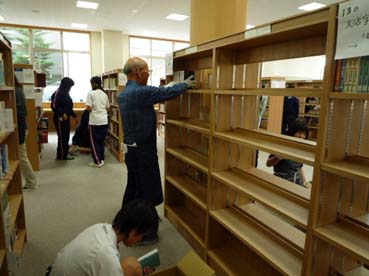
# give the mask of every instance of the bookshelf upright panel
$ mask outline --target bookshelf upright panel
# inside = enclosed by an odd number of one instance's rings
[[[0,275],[8,275],[17,269],[16,263],[11,260],[20,259],[24,245],[27,239],[26,232],[23,194],[22,193],[22,183],[19,158],[18,143],[18,137],[16,115],[16,102],[14,86],[14,75],[12,59],[12,51],[11,44],[4,35],[0,33],[0,52],[2,57],[1,62],[2,71],[0,89],[0,100],[3,109],[10,111],[10,114],[1,116],[0,145],[2,149],[2,159],[0,179],[0,186],[1,204],[0,209],[1,213],[0,224]],[[3,154],[6,150],[7,154]]]

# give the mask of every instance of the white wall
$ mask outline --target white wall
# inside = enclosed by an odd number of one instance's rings
[[[325,56],[313,56],[315,57],[300,58],[269,62],[264,62],[262,68],[262,77],[281,76],[286,77],[286,80],[309,80],[313,79],[315,80],[319,80],[323,79],[325,60]]]
[[[121,67],[122,69],[125,63],[129,58],[129,35],[125,34],[123,34],[122,37],[122,45],[123,61],[123,65],[122,63]]]
[[[101,32],[91,32],[91,72],[92,76],[98,75],[102,73],[103,72],[102,55],[102,36]]]
[[[123,68],[124,64],[129,57],[129,35],[120,33],[119,31],[111,31],[105,30],[102,32],[91,32],[91,59],[92,75],[96,75],[112,70],[119,68]]]
[[[123,63],[122,42],[122,35],[120,31],[116,31],[102,30],[102,48],[103,72],[105,72],[119,68],[121,68]]]

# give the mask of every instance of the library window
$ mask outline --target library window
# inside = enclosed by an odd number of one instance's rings
[[[166,75],[165,70],[165,58],[168,53],[182,49],[188,47],[190,43],[184,42],[155,39],[136,37],[131,36],[129,40],[130,57],[140,57],[145,60],[148,64],[149,68],[153,71],[148,81],[148,85],[159,86],[160,82],[160,78],[165,78]]]
[[[91,67],[90,48],[90,35],[86,33],[57,31],[53,30],[20,28],[0,27],[0,29],[11,42],[13,46],[13,62],[20,64],[33,64],[35,70],[40,71],[46,74],[46,83],[47,87],[44,90],[43,101],[46,102],[50,101],[52,93],[57,89],[63,77],[69,77],[73,79],[75,83],[70,94],[74,102],[83,102],[90,88]]]

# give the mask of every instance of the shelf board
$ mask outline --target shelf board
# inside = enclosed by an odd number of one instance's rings
[[[215,262],[216,262],[217,267],[218,265],[225,275],[235,276],[242,275],[246,272],[242,264],[239,263],[237,259],[232,256],[239,255],[236,251],[229,247],[221,247],[223,248],[219,248],[208,251],[208,256]]]
[[[299,116],[308,117],[316,118],[320,118],[320,115],[315,114],[303,113],[299,113]]]
[[[6,256],[6,250],[5,249],[1,249],[0,252],[0,268],[1,268]]]
[[[367,269],[362,266],[358,267],[352,270],[342,274],[342,275],[347,276],[369,276],[369,269]]]
[[[210,133],[210,127],[209,123],[200,120],[188,119],[184,119],[186,118],[182,119],[167,119],[166,123],[168,124],[177,125],[177,126],[186,128],[205,134],[209,135]]]
[[[24,246],[26,239],[26,230],[24,229],[18,229],[17,232],[17,239],[13,247],[13,250],[16,255],[21,256],[24,248]]]
[[[3,132],[5,133],[1,133],[0,136],[0,145],[2,145],[7,138],[13,133],[11,132]]]
[[[5,191],[12,180],[16,171],[18,168],[20,164],[20,161],[16,160],[17,161],[11,160],[9,162],[9,169],[7,174],[0,180],[1,190],[1,196],[3,193],[3,191]]]
[[[332,92],[330,93],[329,94],[329,98],[332,99],[353,100],[369,100],[369,93],[360,93],[336,92]]]
[[[226,95],[243,95],[258,96],[262,95],[275,96],[291,96],[304,97],[302,96],[311,97],[319,97],[323,96],[323,89],[317,89],[295,88],[262,88],[254,89],[216,89],[213,94]]]
[[[118,89],[116,88],[102,88],[106,91],[118,91]]]
[[[368,230],[365,231],[360,229],[359,230],[359,226],[352,225],[348,223],[341,221],[326,226],[320,227],[314,230],[315,235],[316,235],[323,240],[342,250],[355,258],[359,259],[369,265],[369,237]],[[356,226],[358,229],[355,229]]]
[[[119,125],[119,121],[117,121],[117,120],[113,118],[109,118],[110,120],[111,121]]]
[[[110,104],[110,107],[119,108],[118,104]]]
[[[264,227],[275,234],[281,239],[285,241],[300,252],[302,258],[305,245],[305,235],[304,233],[280,218],[274,215],[258,204],[246,204],[238,207],[240,210]]]
[[[258,179],[266,182],[270,185],[272,185],[293,195],[301,199],[301,203],[302,203],[308,207],[310,203],[311,194],[310,190],[289,181],[266,172],[260,169],[256,168],[251,168],[246,170],[246,172],[254,177],[258,178]]]
[[[269,235],[260,230],[258,226],[248,220],[236,211],[229,208],[211,211],[210,210],[210,215],[239,239],[280,272],[284,275],[301,275],[302,263],[300,259],[289,251],[283,246],[272,239],[271,239]]]
[[[211,89],[188,89],[187,88],[186,93],[197,94],[212,94],[213,92],[213,90]]]
[[[10,222],[9,231],[11,234],[14,228],[16,219],[21,205],[22,199],[22,195],[20,194],[16,194],[18,195],[9,195],[9,199],[10,217]]]
[[[13,91],[14,89],[14,87],[8,86],[0,86],[0,91]]]
[[[171,222],[175,225],[179,225],[178,224],[186,230],[186,232],[190,234],[192,238],[196,240],[196,241],[201,247],[205,248],[205,243],[203,237],[205,233],[205,231],[202,233],[192,216],[186,211],[185,207],[175,206],[170,206],[166,205],[165,208],[166,212],[167,212],[169,217],[176,220]]]
[[[109,130],[108,133],[113,137],[118,140],[119,140],[119,137],[115,134]]]
[[[336,174],[342,177],[353,179],[362,182],[366,183],[369,182],[369,166],[366,164],[362,164],[358,162],[356,162],[352,160],[346,160],[344,161],[337,162],[331,163],[322,163],[321,168],[326,171],[331,173]]]
[[[208,173],[208,157],[187,147],[179,147],[175,148],[167,148],[166,151],[168,153],[188,164],[195,167],[205,173]]]
[[[166,180],[172,185],[174,186],[194,202],[201,208],[206,211],[206,188],[194,181],[188,177],[184,176],[166,176]]]
[[[234,143],[243,144],[252,148],[253,148],[268,152],[287,159],[291,159],[295,161],[314,166],[315,153],[315,146],[307,143],[310,141],[303,140],[291,139],[292,137],[277,135],[270,134],[265,131],[257,131],[238,129],[234,129],[236,130],[230,131],[215,132],[214,135],[215,137],[229,141]]]
[[[307,224],[308,214],[308,207],[303,206],[295,202],[284,196],[274,192],[274,191],[258,183],[254,180],[250,181],[246,174],[233,170],[218,172],[213,172],[212,175],[215,179],[236,190],[247,195],[249,197],[261,204],[271,209],[288,218],[301,227],[306,228]]]
[[[352,218],[362,224],[367,225],[369,226],[369,213],[366,214],[358,217]]]
[[[165,125],[165,121],[163,120],[158,120],[158,123],[161,124]]]

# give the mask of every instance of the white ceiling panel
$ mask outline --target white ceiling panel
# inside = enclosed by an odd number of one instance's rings
[[[189,34],[190,18],[178,23],[164,18],[171,13],[176,13],[190,15],[190,0],[92,0],[99,3],[99,9],[95,10],[76,8],[76,0],[0,0],[0,15],[4,17],[4,23],[72,29],[71,24],[74,23],[87,24],[90,31],[114,30],[118,30],[131,35],[150,36],[164,38],[183,40],[189,40]],[[296,14],[302,12],[296,8],[311,1],[301,0],[248,0],[247,23],[253,25],[258,25]],[[318,0],[323,4],[329,4],[339,2],[338,0]],[[234,0],[224,0],[225,5],[230,2]]]

